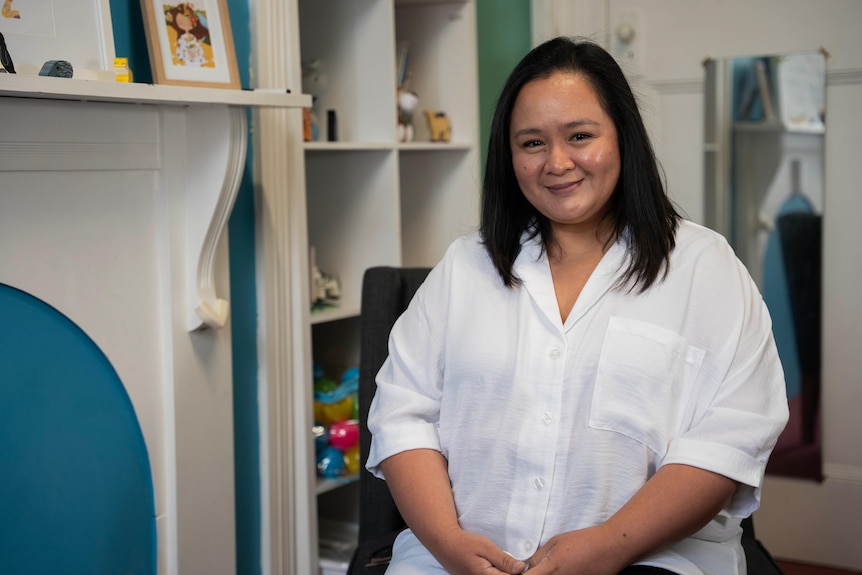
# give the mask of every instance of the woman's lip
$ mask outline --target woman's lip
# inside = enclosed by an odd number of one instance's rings
[[[582,180],[576,180],[578,181],[549,185],[545,187],[550,191],[554,193],[561,193],[569,191],[575,188]]]

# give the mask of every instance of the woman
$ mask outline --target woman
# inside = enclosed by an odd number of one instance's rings
[[[213,67],[214,64],[208,54],[209,40],[209,32],[205,20],[201,20],[205,13],[196,10],[194,4],[186,2],[173,6],[165,6],[165,16],[167,25],[176,33],[176,39],[173,56],[174,64],[190,67]]]
[[[409,529],[398,535],[388,573],[562,573],[607,575],[662,571],[684,574],[746,573],[739,522],[757,507],[766,461],[788,417],[784,383],[766,309],[749,275],[721,236],[680,218],[665,195],[653,152],[632,92],[614,58],[595,44],[558,38],[536,47],[515,68],[501,92],[492,126],[484,186],[481,230],[454,242],[392,330],[389,357],[377,377],[378,389],[367,421],[373,437],[368,469],[386,480]]]

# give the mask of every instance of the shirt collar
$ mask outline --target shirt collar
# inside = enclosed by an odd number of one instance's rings
[[[541,236],[530,239],[529,232],[525,232],[521,239],[521,250],[513,265],[514,275],[522,280],[522,289],[525,289],[541,312],[556,326],[567,331],[614,286],[624,268],[627,255],[625,239],[619,238],[611,245],[588,280],[567,318],[565,325],[562,325],[546,251],[543,248]]]

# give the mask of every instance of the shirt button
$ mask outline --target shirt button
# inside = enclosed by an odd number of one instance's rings
[[[523,547],[526,553],[527,552],[532,552],[534,548],[534,544],[531,540],[527,540],[523,542]]]
[[[561,351],[558,349],[552,349],[549,354],[550,359],[555,360],[559,359],[561,355]]]
[[[553,421],[553,417],[551,413],[546,411],[541,414],[541,419],[544,424],[548,425]]]
[[[533,482],[535,489],[541,491],[544,487],[544,482],[542,477],[539,476],[535,478]]]

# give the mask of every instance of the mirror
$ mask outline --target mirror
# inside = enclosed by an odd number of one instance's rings
[[[706,60],[705,65],[705,224],[726,236],[749,271],[764,297],[773,321],[773,331],[785,373],[791,416],[770,460],[766,473],[821,480],[820,403],[821,312],[821,247],[824,195],[825,78],[826,54],[822,51]]]

